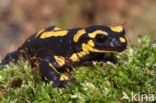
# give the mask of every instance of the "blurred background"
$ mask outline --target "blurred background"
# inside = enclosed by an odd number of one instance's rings
[[[20,44],[26,40],[26,38],[33,34],[41,29],[54,25],[64,28],[86,27],[92,25],[109,25],[113,26],[125,24],[126,34],[127,39],[129,44],[134,43],[137,45],[137,39],[138,35],[145,35],[149,33],[152,35],[152,42],[155,42],[156,38],[156,0],[0,0],[0,57],[4,57],[7,53],[17,49]]]

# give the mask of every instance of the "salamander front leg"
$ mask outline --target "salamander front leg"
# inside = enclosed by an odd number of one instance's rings
[[[116,62],[116,60],[113,53],[108,53],[104,54],[99,54],[99,58],[98,59],[103,61],[104,62],[105,62],[109,61],[115,64]]]
[[[47,57],[43,59],[40,63],[40,67],[41,71],[48,81],[53,81],[53,85],[51,85],[55,88],[58,87],[62,87],[69,88],[69,86],[67,82],[65,82],[69,79],[68,78],[61,76],[57,70],[58,69],[57,64],[57,63],[53,57]]]

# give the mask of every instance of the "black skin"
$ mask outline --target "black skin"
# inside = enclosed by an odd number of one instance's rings
[[[60,80],[61,75],[59,73],[60,68],[64,68],[69,67],[76,65],[80,65],[82,63],[86,61],[99,60],[113,60],[112,56],[109,56],[112,58],[108,58],[104,55],[108,52],[104,53],[100,53],[91,51],[87,54],[81,57],[78,56],[79,60],[75,61],[74,62],[70,60],[70,58],[73,53],[77,53],[83,51],[82,46],[83,43],[87,43],[89,40],[93,40],[94,44],[95,44],[94,48],[98,50],[102,50],[109,51],[110,54],[114,53],[113,51],[121,52],[121,51],[125,50],[125,49],[127,45],[127,41],[125,37],[125,33],[124,28],[122,31],[118,32],[112,31],[109,27],[105,26],[95,25],[96,26],[92,26],[85,28],[84,28],[64,29],[68,31],[67,35],[63,36],[52,36],[47,38],[41,39],[40,36],[44,33],[50,31],[61,31],[59,30],[55,30],[55,26],[50,27],[41,32],[40,33],[36,38],[36,34],[33,35],[26,40],[25,43],[14,52],[10,53],[8,53],[2,61],[0,65],[0,67],[2,67],[10,62],[12,62],[18,65],[17,61],[20,56],[21,56],[25,59],[34,57],[38,58],[40,64],[39,64],[41,71],[48,81],[53,81],[53,87],[63,87],[68,88],[69,86],[67,82],[65,82],[69,80]],[[91,33],[97,30],[101,30],[106,32],[109,34],[106,36],[101,34],[97,34],[95,38],[90,38],[87,33]],[[87,32],[85,34],[80,36],[78,42],[74,42],[73,39],[75,34],[82,29],[83,29]],[[59,64],[54,57],[55,56],[60,56],[66,58],[66,60],[64,64],[63,65],[59,65]],[[122,37],[126,40],[123,44],[119,39],[119,37]],[[53,67],[49,65],[50,62],[53,66]],[[57,68],[58,71],[56,71]]]

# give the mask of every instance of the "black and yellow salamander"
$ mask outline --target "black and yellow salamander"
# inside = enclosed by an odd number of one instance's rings
[[[0,60],[0,67],[2,67],[6,64],[10,62],[17,64],[17,59],[21,56],[25,59],[29,57],[30,58],[34,57],[38,58],[41,71],[48,81],[53,81],[53,87],[69,87],[68,83],[66,82],[70,79],[66,76],[60,74],[59,71],[62,68],[70,67],[74,65],[78,65],[86,61],[99,60],[103,60],[105,56],[106,53],[117,53],[122,51],[125,50],[125,49],[127,45],[127,41],[125,37],[125,31],[123,27],[121,26],[110,27],[97,25],[96,25],[85,28],[63,29],[60,28],[55,26],[50,27],[46,29],[41,30],[37,33],[28,38],[15,52],[10,53],[9,52],[1,62]]]

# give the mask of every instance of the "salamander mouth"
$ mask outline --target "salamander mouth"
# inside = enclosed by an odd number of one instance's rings
[[[113,43],[108,43],[96,45],[94,47],[92,46],[89,47],[95,50],[102,51],[100,52],[112,53],[116,53],[124,51],[126,49],[127,43],[115,43],[111,42]]]
[[[112,51],[113,52],[121,52],[125,50],[126,48],[127,47],[118,48],[120,47],[114,48],[109,48],[111,47],[106,48],[108,47],[104,48],[100,47],[102,48],[95,48],[94,46],[94,49],[96,49],[100,51],[107,51],[105,52],[109,51],[108,52]]]
[[[124,51],[126,48],[127,43],[126,45],[126,43],[121,45],[117,44],[113,45],[115,44],[111,45],[110,43],[110,46],[107,42],[108,45],[102,45],[104,44],[98,45],[93,45],[96,44],[90,41],[86,44],[84,43],[82,46],[83,50],[87,52],[88,50],[88,52],[101,53],[118,53]]]
[[[117,50],[109,49],[111,50],[107,49],[98,49],[94,47],[88,46],[88,50],[91,52],[102,53],[117,53],[122,51],[124,50]]]

